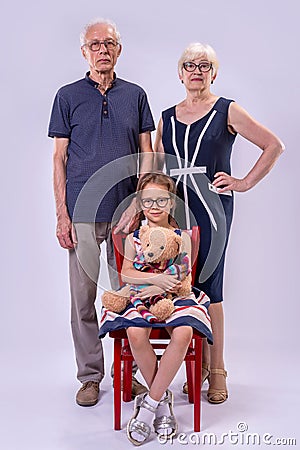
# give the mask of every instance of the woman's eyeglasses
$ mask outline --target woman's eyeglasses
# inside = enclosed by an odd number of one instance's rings
[[[188,72],[193,72],[198,68],[200,72],[208,72],[210,71],[212,67],[212,63],[206,62],[202,62],[198,64],[196,64],[193,62],[184,62],[183,64],[183,68]]]

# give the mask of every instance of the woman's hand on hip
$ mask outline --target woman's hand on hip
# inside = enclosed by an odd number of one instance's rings
[[[216,187],[218,188],[218,192],[221,193],[231,190],[232,191],[240,192],[244,192],[248,190],[249,188],[245,179],[240,179],[233,177],[230,175],[224,172],[218,172],[214,175],[215,179],[212,184]]]

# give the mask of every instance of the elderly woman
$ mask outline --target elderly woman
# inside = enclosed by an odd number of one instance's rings
[[[245,110],[232,100],[217,96],[211,92],[211,86],[215,81],[218,70],[218,63],[215,51],[208,45],[196,43],[187,47],[179,60],[178,67],[179,78],[186,88],[186,98],[178,104],[164,111],[157,130],[156,147],[159,157],[159,165],[165,162],[170,175],[177,178],[178,189],[184,199],[185,225],[190,227],[193,217],[201,228],[201,242],[198,259],[196,288],[204,291],[210,297],[211,303],[209,309],[213,330],[214,342],[212,346],[205,346],[203,355],[202,380],[209,379],[208,401],[212,403],[223,403],[228,397],[226,382],[227,373],[224,368],[223,349],[224,335],[223,330],[224,326],[222,300],[223,302],[223,277],[225,254],[233,213],[233,192],[244,192],[255,186],[271,169],[284,148],[283,144],[272,132],[252,118]],[[261,149],[262,153],[247,175],[241,179],[231,176],[230,159],[233,144],[238,133]],[[212,251],[213,241],[218,243],[219,251]],[[182,390],[187,393],[186,383]],[[218,235],[223,234],[222,238],[218,239]]]

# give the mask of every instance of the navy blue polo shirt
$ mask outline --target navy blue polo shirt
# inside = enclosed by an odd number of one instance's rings
[[[124,156],[137,154],[139,149],[139,134],[148,131],[153,131],[155,127],[145,91],[137,85],[118,78],[114,79],[112,86],[102,95],[98,88],[98,84],[89,77],[89,71],[84,78],[62,87],[58,91],[54,100],[49,126],[48,137],[54,137],[69,138],[69,143],[67,152],[68,158],[66,168],[67,182],[66,186],[67,206],[70,217],[72,218],[76,201],[81,190],[92,175],[108,163]],[[131,176],[118,183],[106,193],[99,207],[95,218],[97,222],[110,222],[117,206],[129,195],[135,191],[137,181],[135,176]],[[80,221],[90,221],[91,217],[81,217]],[[99,193],[99,198],[103,197],[104,193]]]

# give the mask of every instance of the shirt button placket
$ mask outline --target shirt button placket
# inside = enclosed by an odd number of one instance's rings
[[[105,98],[103,102],[103,116],[106,118],[108,118],[108,105],[107,98],[105,95]]]

